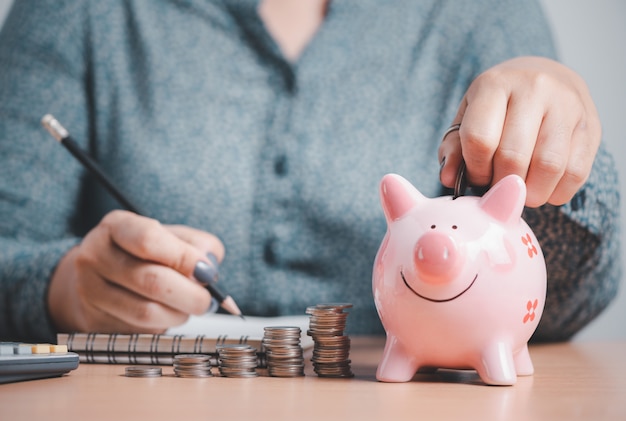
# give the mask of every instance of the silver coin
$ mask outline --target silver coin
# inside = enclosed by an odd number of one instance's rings
[[[296,377],[304,375],[304,364],[303,351],[300,344],[301,336],[301,330],[299,327],[287,326],[272,326],[265,328],[262,343],[265,350],[267,363],[267,375],[274,377]]]
[[[324,317],[311,317],[310,319],[309,328],[311,325],[315,326],[326,327],[330,328],[332,327],[336,328],[339,326],[345,326],[347,322],[347,317],[334,317],[330,318]]]
[[[251,378],[258,377],[258,373],[254,372],[244,373],[246,372],[239,372],[241,373],[223,374],[222,373],[223,377],[234,378]]]
[[[176,377],[187,378],[208,378],[213,377],[215,376],[211,373],[191,373],[179,372],[175,372]]]
[[[465,161],[462,161],[458,169],[455,181],[453,198],[455,199],[459,197],[464,195],[467,188],[466,167]]]
[[[211,369],[211,357],[204,354],[179,354],[174,357],[173,368],[174,366],[174,374],[178,377],[182,377],[191,378],[195,377],[200,378],[212,377],[213,375]]]
[[[213,375],[211,369],[185,369],[175,368],[174,371],[175,375],[179,377],[212,377]]]
[[[234,345],[226,345],[218,348],[218,363],[220,374],[225,377],[257,377],[256,369],[258,365],[258,356],[255,348],[249,345],[239,344]]]
[[[223,354],[218,357],[218,360],[225,362],[234,361],[255,361],[258,359],[255,352],[255,354],[251,355],[247,354]]]
[[[281,358],[294,356],[301,357],[303,353],[302,347],[295,347],[291,348],[273,348],[267,351],[267,357],[276,358]]]
[[[301,377],[305,375],[304,370],[305,369],[295,368],[289,368],[284,370],[279,368],[275,368],[271,369],[268,369],[268,374],[273,377]]]
[[[258,373],[254,369],[250,370],[246,370],[237,368],[219,367],[220,374],[224,377],[257,377]]]
[[[320,377],[331,378],[350,378],[354,377],[354,374],[350,371],[345,371],[347,372],[329,373],[319,372],[315,373]]]
[[[195,364],[203,362],[209,362],[211,358],[209,355],[203,354],[179,354],[174,356],[174,363],[183,363],[181,364],[190,363]]]
[[[217,346],[218,352],[222,351],[231,352],[244,351],[248,351],[252,349],[254,349],[251,345],[245,344],[223,344]]]
[[[325,360],[340,361],[345,360],[349,358],[349,353],[347,352],[341,352],[343,353],[330,354],[326,354],[316,353],[316,354],[312,356],[312,360]]]
[[[353,376],[350,365],[349,353],[350,347],[350,338],[344,333],[347,323],[348,310],[353,306],[348,303],[326,303],[306,308],[306,313],[310,315],[309,328],[306,333],[313,338],[314,344],[313,354],[311,360],[314,371],[319,377],[333,377],[344,378]]]
[[[301,331],[300,327],[296,326],[268,326],[263,328],[265,333],[278,331],[282,334],[285,334],[297,332],[299,334]]]
[[[353,304],[349,303],[320,303],[322,304],[318,304],[314,307],[319,308],[329,308],[343,310],[348,309],[353,307]]]
[[[288,340],[268,339],[264,339],[263,338],[262,343],[267,349],[267,347],[278,346],[296,346],[300,344],[300,338],[298,338],[294,340]]]
[[[161,367],[151,366],[131,366],[125,368],[125,376],[130,377],[159,377],[162,375],[162,371]]]

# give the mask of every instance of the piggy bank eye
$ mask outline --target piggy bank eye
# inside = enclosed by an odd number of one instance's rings
[[[459,227],[456,225],[452,225],[452,229],[455,230]]]
[[[430,225],[432,226],[429,228],[434,229],[436,228],[436,225],[432,224],[434,225]]]

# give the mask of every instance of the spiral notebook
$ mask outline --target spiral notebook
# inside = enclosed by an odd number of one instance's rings
[[[304,350],[313,346],[313,339],[306,334],[309,322],[309,316],[248,317],[244,320],[236,316],[220,314],[205,314],[207,315],[191,317],[186,324],[169,329],[165,334],[126,334],[104,333],[61,333],[57,335],[57,343],[68,345],[68,350],[78,353],[81,361],[87,363],[169,365],[173,363],[173,356],[179,354],[200,353],[212,356],[211,363],[217,365],[217,346],[228,344],[248,344],[256,348],[260,366],[264,365],[264,353],[261,346],[265,327],[274,326],[298,326],[301,330],[301,345]]]

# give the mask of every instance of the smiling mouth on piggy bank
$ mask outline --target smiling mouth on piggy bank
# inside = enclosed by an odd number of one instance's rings
[[[448,302],[454,300],[458,298],[468,291],[473,285],[477,279],[478,275],[477,273],[474,278],[470,284],[462,291],[453,297],[440,299],[431,298],[423,295],[414,290],[408,283],[401,269],[400,274],[404,282],[408,289],[412,291],[415,295],[421,298],[435,303]]]

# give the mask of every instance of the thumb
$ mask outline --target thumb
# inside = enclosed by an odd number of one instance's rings
[[[442,137],[438,152],[438,156],[440,165],[440,182],[446,187],[452,188],[455,184],[458,171],[463,162],[462,149],[460,135],[460,125],[467,108],[467,98],[465,95],[450,126]]]

